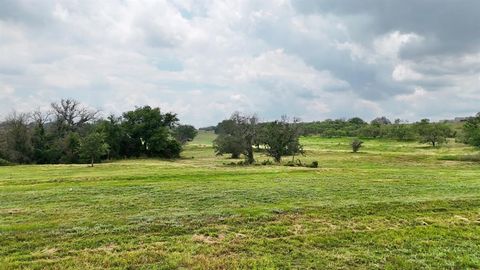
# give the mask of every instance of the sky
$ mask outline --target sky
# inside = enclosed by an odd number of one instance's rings
[[[62,98],[75,98],[90,107],[100,109],[105,115],[116,114],[144,105],[159,106],[163,112],[172,111],[178,113],[181,122],[199,127],[213,125],[230,116],[232,112],[256,113],[264,120],[272,120],[284,115],[295,116],[307,121],[359,116],[367,120],[380,116],[411,121],[426,118],[437,120],[472,115],[480,110],[480,0],[270,0],[255,1],[185,0],[158,1],[148,0],[74,0],[70,1],[0,0],[0,119],[15,111],[21,112],[48,108],[49,104]]]

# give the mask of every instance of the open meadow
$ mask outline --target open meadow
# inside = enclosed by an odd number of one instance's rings
[[[359,153],[351,153],[349,138],[333,139],[306,137],[301,139],[307,155],[299,157],[303,162],[319,161],[319,168],[291,167],[278,165],[231,166],[228,156],[216,157],[211,146],[214,134],[202,132],[187,146],[178,160],[128,160],[99,164],[92,168],[82,165],[29,165],[0,167],[0,269],[24,268],[29,269],[107,268],[158,269],[219,269],[230,268],[283,269],[287,268],[310,269],[480,269],[480,163],[454,160],[457,156],[477,153],[474,148],[453,142],[438,148],[412,142],[398,142],[386,140],[366,140]],[[261,161],[269,158],[256,152],[256,160]]]

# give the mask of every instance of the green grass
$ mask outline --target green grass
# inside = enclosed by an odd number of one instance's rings
[[[199,130],[197,135],[193,141],[192,140],[191,145],[195,145],[212,146],[212,143],[216,136],[213,132]]]
[[[444,147],[435,149],[425,145],[379,140],[366,140],[359,154],[350,153],[349,139],[302,138],[307,154],[299,158],[304,162],[319,161],[319,169],[279,166],[224,166],[231,160],[226,157],[215,157],[211,145],[214,134],[202,132],[197,139],[187,146],[182,159],[175,161],[151,160],[132,160],[100,164],[91,169],[85,165],[64,165],[0,167],[0,268],[58,269],[123,268],[158,269],[219,269],[232,268],[283,269],[287,268],[308,269],[480,269],[480,163],[446,159],[441,157],[476,154],[475,149],[451,142]],[[269,159],[258,154],[259,161]]]

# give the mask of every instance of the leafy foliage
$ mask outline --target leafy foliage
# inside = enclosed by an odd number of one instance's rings
[[[104,155],[108,152],[109,146],[105,141],[105,135],[101,133],[96,132],[92,132],[85,137],[80,140],[79,150],[80,156],[90,161],[91,166],[93,167],[95,161],[99,159],[103,155]]]
[[[474,117],[468,119],[464,125],[463,129],[464,133],[464,142],[473,146],[480,147],[480,113],[479,113]]]
[[[442,123],[432,123],[427,119],[423,119],[423,120],[415,124],[418,133],[420,137],[420,142],[425,143],[430,143],[434,147],[440,144],[447,143],[447,138],[451,135],[452,131],[448,126]]]
[[[360,118],[356,117],[348,120],[340,119],[334,120],[328,119],[324,121],[318,122],[299,123],[302,130],[302,135],[317,135],[328,138],[337,137],[350,137],[373,138],[388,138],[403,141],[411,141],[416,139],[417,135],[412,124],[409,124],[398,119],[393,123],[385,117],[380,117],[373,120],[370,124]]]
[[[74,99],[63,99],[59,102],[51,104],[52,111],[48,112],[35,111],[29,114],[13,114],[5,121],[0,124],[0,157],[15,163],[38,163],[42,164],[67,163],[78,163],[87,158],[97,160],[101,158],[113,159],[146,156],[152,157],[171,158],[179,157],[183,143],[191,139],[196,135],[196,131],[192,126],[184,125],[179,126],[176,114],[170,113],[161,113],[159,108],[152,108],[148,106],[140,107],[134,110],[126,112],[120,117],[112,115],[104,119],[98,119],[98,112],[87,108]],[[99,134],[101,133],[105,144],[110,146],[106,148],[100,147],[96,150],[100,153],[94,155],[93,148],[88,147],[97,143],[97,147],[104,144],[98,144]]]
[[[217,127],[216,131],[219,135],[213,143],[216,154],[221,155],[225,153],[230,153],[233,158],[238,158],[240,154],[244,154],[246,163],[251,164],[256,160],[254,159],[253,146],[256,142],[258,127],[258,119],[255,115],[249,116],[244,116],[237,112],[236,112],[227,120],[222,121]]]
[[[3,141],[4,149],[4,154],[9,161],[16,163],[27,163],[31,162],[32,158],[32,153],[33,151],[31,141],[31,133],[29,129],[29,125],[28,121],[29,117],[27,114],[20,114],[14,113],[8,117],[4,125],[5,129],[3,133],[4,143]]]
[[[175,139],[183,145],[184,144],[188,142],[193,140],[196,136],[198,132],[197,131],[194,126],[188,125],[180,125],[174,128],[174,135]]]
[[[357,153],[360,149],[362,147],[363,141],[362,141],[358,139],[354,139],[351,144],[352,150],[355,153]]]
[[[269,156],[273,157],[276,162],[280,162],[282,157],[282,156],[289,155],[303,154],[303,146],[299,142],[300,130],[297,124],[299,120],[295,118],[291,124],[286,117],[282,117],[281,121],[276,121],[268,123],[264,126],[262,130],[264,139],[263,143],[266,147],[266,151]]]
[[[240,137],[229,134],[221,134],[214,140],[213,145],[216,154],[218,155],[222,155],[227,153],[231,154],[231,158],[238,159],[243,152],[244,152],[244,148],[245,148],[242,140]]]
[[[12,163],[2,158],[0,158],[0,166],[10,166],[11,164]]]

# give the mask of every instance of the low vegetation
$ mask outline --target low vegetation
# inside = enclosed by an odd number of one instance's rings
[[[480,172],[478,148],[480,144],[480,114],[459,126],[425,119],[411,124],[380,117],[368,123],[359,118],[308,123],[286,117],[270,122],[260,122],[257,116],[236,113],[216,126],[201,130],[182,124],[174,113],[166,113],[148,106],[138,107],[119,116],[99,117],[98,113],[73,100],[64,100],[52,104],[51,112],[14,113],[0,125],[0,268],[51,269],[90,268],[140,269],[392,269],[480,269],[480,195]],[[90,167],[75,163],[90,163]],[[110,162],[92,165],[103,160]]]
[[[98,111],[86,107],[76,100],[63,99],[59,102],[52,103],[50,111],[36,111],[29,113],[13,113],[5,121],[0,123],[0,158],[12,163],[23,164],[53,164],[92,163],[104,160],[115,160],[129,158],[151,157],[172,159],[179,158],[185,144],[194,138],[198,133],[194,126],[181,124],[175,113],[162,113],[159,108],[153,108],[149,106],[138,107],[119,116],[111,115],[106,118],[100,117]],[[417,141],[430,144],[434,147],[440,146],[453,137],[458,141],[480,147],[480,120],[480,116],[468,118],[463,128],[442,122],[434,123],[427,119],[411,124],[397,119],[393,123],[385,117],[379,117],[368,123],[357,117],[346,120],[341,119],[318,122],[302,122],[294,117],[292,122],[285,116],[278,120],[261,123],[256,115],[242,115],[238,112],[214,127],[207,127],[202,131],[214,131],[218,136],[213,143],[214,150],[217,155],[230,154],[233,159],[244,157],[247,164],[255,164],[255,151],[268,153],[278,164],[284,155],[292,155],[294,161],[296,155],[304,155],[303,146],[299,142],[299,136],[312,135],[327,137],[386,138],[401,141]],[[87,155],[82,138],[88,138],[92,134],[100,134],[96,137],[103,137],[102,147],[92,147]],[[357,152],[361,144],[352,149]]]
[[[304,165],[318,161],[319,168],[279,166],[274,162],[261,166],[224,166],[231,158],[214,155],[211,143],[215,136],[211,133],[201,131],[195,140],[186,145],[181,158],[175,161],[148,159],[128,160],[99,164],[92,168],[82,165],[26,165],[0,168],[0,265],[5,269],[19,268],[42,269],[90,268],[189,269],[261,268],[278,269],[294,268],[311,269],[413,269],[475,269],[480,267],[480,221],[479,208],[480,168],[476,162],[441,160],[445,156],[475,154],[477,149],[451,141],[439,149],[416,143],[374,139],[363,139],[362,155],[351,155],[351,139],[311,136],[299,138],[307,154],[301,158]],[[272,159],[263,152],[256,152],[257,163]]]

